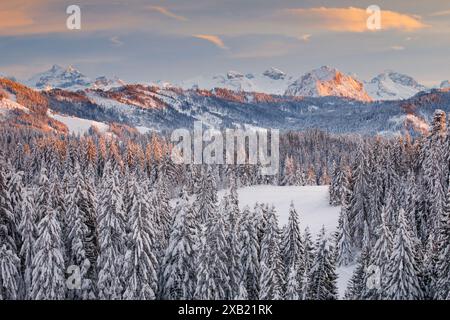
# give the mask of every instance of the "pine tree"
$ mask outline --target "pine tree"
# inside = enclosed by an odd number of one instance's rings
[[[390,259],[392,251],[392,236],[386,220],[389,211],[388,204],[382,208],[382,222],[378,229],[378,238],[371,252],[370,259],[370,265],[379,270],[379,287],[374,286],[374,287],[366,289],[363,294],[364,299],[374,300],[378,300],[386,298],[387,275],[388,273],[387,269]],[[365,284],[368,280],[367,277],[373,276],[370,274],[366,274]]]
[[[23,276],[24,284],[24,298],[29,300],[32,288],[32,274],[33,266],[32,264],[35,253],[35,245],[37,237],[37,227],[35,223],[35,215],[34,217],[35,209],[33,199],[28,192],[23,195],[22,208],[21,221],[19,227],[19,231],[21,235],[21,240],[22,244],[19,255],[21,260],[21,272]]]
[[[338,227],[336,246],[337,258],[336,256],[338,266],[346,266],[353,262],[353,254],[350,235],[347,207],[344,202],[343,208],[342,206]]]
[[[217,209],[217,205],[214,205],[208,213],[209,217],[205,226],[204,240],[205,240],[199,260],[199,265],[197,273],[198,278],[195,295],[195,299],[208,300],[219,300],[230,299],[231,288],[229,282],[229,277],[227,265],[228,258],[226,255],[226,247],[227,245],[225,232],[226,228],[224,214]],[[223,208],[224,204],[219,207]]]
[[[298,215],[295,209],[293,202],[291,202],[289,215],[289,219],[285,233],[283,235],[282,251],[283,257],[283,263],[285,267],[285,276],[287,279],[292,268],[294,268],[296,273],[297,278],[296,280],[299,291],[297,294],[301,298],[302,278],[303,272],[305,268],[304,265],[304,249],[298,221],[299,220]]]
[[[57,212],[52,208],[42,219],[38,226],[38,237],[36,241],[36,249],[32,264],[32,282],[31,299],[36,300],[60,300],[65,298],[65,273],[63,253],[63,247],[60,224],[57,218]]]
[[[10,205],[10,195],[9,191],[7,187],[6,175],[3,171],[3,168],[0,168],[0,243],[1,245],[5,244],[7,250],[11,250],[16,254],[17,250],[15,235],[15,231],[16,227],[14,214]]]
[[[419,271],[416,262],[414,248],[404,210],[400,209],[398,220],[399,225],[394,240],[392,254],[390,258],[387,270],[387,284],[386,288],[388,298],[395,300],[411,300],[421,299],[423,295],[420,286],[418,276]]]
[[[95,298],[94,274],[94,265],[97,255],[95,229],[95,225],[93,221],[95,214],[93,200],[90,196],[89,189],[86,187],[84,178],[81,173],[80,165],[75,159],[73,180],[72,186],[68,191],[70,193],[67,198],[67,210],[65,219],[67,224],[67,253],[68,265],[73,265],[79,267],[81,280],[80,287],[68,292],[70,298],[75,299],[91,299]],[[89,223],[91,228],[87,227]]]
[[[228,266],[230,281],[230,285],[232,290],[231,297],[239,296],[239,288],[242,277],[241,272],[241,267],[239,261],[239,256],[240,246],[238,236],[239,238],[239,224],[241,223],[241,219],[237,192],[235,183],[233,183],[230,190],[230,194],[225,196],[224,201],[224,206],[223,211],[226,216],[226,235],[228,244],[227,249],[227,255],[229,258]]]
[[[261,273],[260,276],[260,287],[259,300],[277,300],[282,298],[283,294],[282,290],[283,288],[283,269],[284,267],[282,262],[280,246],[280,233],[278,225],[278,221],[276,215],[275,210],[272,206],[268,212],[267,224],[264,233],[261,243],[260,260]]]
[[[304,263],[303,272],[301,276],[302,280],[300,282],[301,284],[302,300],[306,300],[308,297],[309,279],[309,275],[314,259],[314,247],[309,229],[307,226],[304,231],[303,243],[304,245],[304,257],[303,259]]]
[[[125,247],[124,242],[125,231],[124,220],[124,207],[120,186],[118,172],[116,168],[112,168],[112,164],[109,160],[105,165],[101,198],[99,200],[99,209],[97,218],[99,246],[100,250],[97,263],[98,273],[97,289],[99,299],[117,299],[121,297],[123,289],[121,281],[124,251]]]
[[[436,265],[436,274],[437,278],[434,299],[450,299],[450,289],[450,187],[449,187],[446,198],[446,202],[443,210],[441,216],[439,237],[438,244],[438,253]]]
[[[19,293],[20,271],[20,260],[14,252],[9,248],[4,243],[0,248],[0,300],[15,300],[20,298]]]
[[[248,299],[253,300],[258,299],[259,293],[259,280],[260,270],[259,251],[260,247],[258,237],[258,231],[257,227],[259,220],[258,221],[247,206],[243,211],[241,223],[239,230],[239,241],[241,244],[239,255],[239,260],[241,268],[240,274],[242,278],[240,285],[244,285]]]
[[[327,240],[325,228],[323,226],[317,239],[315,249],[315,255],[313,263],[310,270],[309,276],[308,299],[317,300],[332,300],[337,299],[337,284],[336,282],[337,278],[334,258],[332,252],[334,251],[330,247]]]
[[[200,223],[205,223],[214,215],[215,207],[218,201],[217,194],[217,190],[216,181],[211,169],[208,167],[205,175],[201,181],[201,183],[196,194],[197,196],[197,200],[196,202],[197,206],[196,211],[200,218]]]
[[[169,244],[164,259],[162,269],[162,299],[173,300],[193,299],[196,283],[196,268],[195,264],[196,258],[195,246],[196,246],[197,231],[195,218],[192,207],[190,207],[187,192],[184,188],[180,197],[174,210],[174,222],[171,230]]]
[[[300,289],[301,287],[298,281],[298,271],[299,271],[296,265],[294,264],[293,263],[289,269],[287,280],[286,290],[285,297],[286,300],[299,300],[301,296],[299,293],[301,292]]]
[[[283,236],[282,250],[283,262],[287,269],[285,273],[287,277],[289,272],[289,268],[294,265],[302,271],[304,267],[304,263],[303,259],[304,255],[304,249],[301,236],[299,225],[299,218],[294,206],[293,202],[291,202],[289,212],[289,218],[286,231]]]
[[[356,267],[350,280],[349,281],[345,294],[345,299],[350,300],[360,300],[365,299],[364,294],[367,289],[367,280],[366,272],[369,265],[370,254],[367,248],[364,248],[361,253],[360,257],[358,259]]]
[[[133,300],[155,300],[157,292],[157,259],[154,251],[155,245],[155,236],[156,232],[153,227],[154,224],[150,221],[152,214],[151,210],[144,198],[143,190],[134,178],[131,184],[131,207],[128,213],[128,246],[124,260],[125,261],[123,273],[125,286],[124,299]]]
[[[348,218],[350,226],[352,241],[353,245],[358,248],[362,248],[362,243],[364,223],[368,216],[368,186],[367,161],[363,146],[360,146],[358,150],[354,165],[352,171],[353,188],[351,190],[351,195],[349,203],[349,211]]]

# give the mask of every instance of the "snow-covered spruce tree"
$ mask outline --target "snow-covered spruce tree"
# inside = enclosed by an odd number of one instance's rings
[[[241,282],[239,286],[238,294],[235,298],[235,300],[249,300],[249,299],[245,284],[244,282]]]
[[[329,204],[333,206],[337,206],[342,204],[342,198],[344,190],[343,191],[344,183],[344,179],[346,178],[345,171],[338,165],[334,162],[333,161],[332,169],[333,167],[332,172],[331,183],[329,189]]]
[[[268,214],[267,222],[263,237],[261,241],[260,258],[260,267],[261,269],[259,285],[260,290],[259,295],[259,300],[277,300],[282,299],[283,295],[284,280],[283,275],[284,268],[281,255],[280,244],[280,233],[275,208],[271,207],[268,211],[267,216]]]
[[[42,167],[40,171],[38,180],[38,184],[37,188],[35,192],[36,212],[35,218],[37,223],[49,212],[52,205],[51,183],[50,183],[46,167]]]
[[[304,257],[304,250],[299,224],[299,218],[298,214],[295,209],[293,202],[291,201],[289,212],[289,218],[287,226],[285,231],[283,235],[283,240],[281,246],[282,250],[283,264],[287,268],[285,274],[287,276],[292,265],[295,265],[302,270],[304,263],[303,259]]]
[[[350,231],[350,227],[348,219],[348,207],[344,196],[344,202],[342,206],[338,226],[336,244],[336,261],[338,266],[346,266],[353,262],[354,257],[351,242]]]
[[[349,219],[352,241],[353,245],[358,248],[362,248],[362,243],[364,223],[368,215],[368,183],[367,179],[368,177],[366,153],[364,151],[364,147],[361,145],[358,150],[352,170],[352,176],[353,186],[349,206],[349,210],[348,219]]]
[[[68,190],[70,194],[66,197],[67,201],[66,206],[67,208],[65,220],[67,224],[67,261],[69,266],[75,266],[79,268],[81,280],[80,287],[69,291],[67,296],[72,299],[95,299],[95,263],[97,256],[97,249],[95,225],[95,215],[94,200],[90,191],[86,184],[86,181],[81,173],[81,169],[77,160],[75,160],[73,176],[71,186]]]
[[[203,173],[203,178],[197,188],[198,190],[196,194],[197,195],[196,206],[196,211],[200,218],[200,222],[204,224],[214,215],[216,208],[218,200],[217,195],[217,189],[215,177],[212,172],[212,169],[208,167],[206,170],[206,173]]]
[[[171,208],[169,204],[170,197],[169,193],[167,177],[162,175],[158,179],[156,183],[155,187],[153,191],[151,202],[154,209],[154,221],[156,225],[157,229],[155,231],[158,238],[155,244],[157,251],[157,258],[160,265],[165,254],[166,248],[167,250],[170,234],[170,230],[172,219]]]
[[[448,176],[448,167],[443,165],[447,159],[445,159],[445,148],[443,148],[446,130],[446,115],[444,111],[440,110],[436,110],[433,118],[427,143],[423,146],[426,148],[424,151],[425,158],[423,164],[423,177],[429,200],[426,204],[427,206],[425,212],[428,213],[428,217],[426,217],[427,235],[436,234],[439,229],[440,218],[445,202],[447,178]]]
[[[289,269],[286,286],[285,299],[288,300],[299,300],[301,296],[302,298],[301,291],[301,286],[298,281],[299,277],[298,274],[300,270],[299,270],[295,264],[292,264],[290,268]]]
[[[329,246],[326,234],[326,230],[323,226],[322,228],[316,242],[314,260],[310,269],[309,278],[308,294],[307,298],[311,300],[332,300],[337,299],[337,278],[335,262],[333,255],[333,249]]]
[[[10,205],[10,195],[9,191],[7,187],[6,174],[3,169],[3,166],[0,170],[0,245],[6,244],[6,250],[11,250],[17,254],[17,242],[15,238],[15,234],[16,226],[14,214]]]
[[[239,236],[239,225],[241,221],[237,191],[235,183],[232,183],[229,195],[225,195],[225,199],[223,211],[226,216],[226,235],[228,244],[227,249],[227,256],[229,257],[228,266],[230,281],[230,285],[232,290],[231,297],[235,297],[239,295],[239,288],[242,277],[241,272],[241,266],[239,262],[239,253],[240,249]]]
[[[283,239],[281,247],[282,249],[283,264],[285,267],[285,271],[284,274],[287,279],[291,271],[290,269],[294,268],[297,276],[296,282],[299,289],[298,296],[302,296],[300,291],[302,287],[302,277],[304,269],[304,256],[305,256],[303,243],[299,226],[299,218],[294,206],[293,202],[291,202],[289,214],[289,220],[285,231],[283,235]]]
[[[9,207],[12,214],[14,218],[14,237],[16,242],[16,246],[20,247],[20,235],[17,229],[21,219],[21,215],[22,201],[24,192],[23,179],[23,172],[16,172],[12,171],[9,178],[7,180],[7,185],[9,197]]]
[[[363,295],[363,299],[374,300],[386,299],[386,291],[388,272],[387,268],[389,263],[392,251],[392,236],[386,220],[389,210],[388,205],[383,207],[381,217],[382,222],[377,231],[378,235],[377,241],[370,252],[369,265],[373,266],[373,268],[378,268],[379,272],[379,287],[374,286],[373,288],[365,288]],[[366,284],[368,281],[368,277],[373,276],[370,274],[366,274],[364,281]]]
[[[357,265],[347,286],[347,288],[344,296],[346,300],[360,300],[365,299],[364,294],[367,289],[367,282],[366,272],[369,264],[370,255],[367,246],[362,251],[360,256],[357,261]]]
[[[63,254],[63,246],[61,234],[61,227],[57,217],[57,213],[54,209],[50,209],[38,224],[38,236],[36,243],[35,255],[33,256],[32,269],[32,288],[30,298],[34,300],[60,300],[65,298],[66,287],[65,280],[65,270]]]
[[[8,248],[6,244],[2,244],[0,248],[0,300],[15,300],[20,298],[19,292],[20,272],[20,260],[12,249]]]
[[[37,237],[37,227],[35,223],[35,213],[34,200],[28,191],[23,195],[21,221],[19,225],[19,231],[21,235],[21,243],[22,243],[19,254],[21,261],[21,273],[23,276],[23,292],[24,290],[23,298],[29,299],[32,289],[32,272],[33,268],[32,264],[35,251],[35,244]]]
[[[440,230],[438,240],[438,253],[435,270],[436,269],[437,282],[436,280],[435,293],[434,298],[442,300],[450,298],[450,186],[447,193],[445,205],[441,215]]]
[[[229,277],[227,265],[228,259],[226,255],[226,250],[227,244],[225,231],[226,227],[224,213],[219,211],[217,204],[213,203],[208,212],[209,219],[206,222],[204,235],[205,241],[198,260],[199,264],[197,272],[197,283],[194,298],[202,300],[219,300],[230,299],[231,288],[229,282]],[[225,206],[221,203],[220,208]]]
[[[257,300],[259,296],[259,281],[260,269],[259,252],[260,246],[258,238],[258,232],[257,227],[258,221],[248,207],[245,207],[242,216],[241,224],[239,230],[239,240],[240,244],[239,261],[241,268],[241,272],[240,272],[242,279],[240,285],[244,285],[249,300]]]
[[[151,220],[152,213],[147,201],[145,201],[143,191],[136,179],[132,179],[131,186],[131,206],[130,210],[127,214],[127,220],[129,232],[127,236],[127,250],[124,259],[124,267],[122,272],[124,279],[125,291],[123,295],[123,299],[134,300],[152,300],[156,298],[157,292],[157,260],[155,250],[155,237],[156,231]]]
[[[416,261],[413,243],[406,218],[406,215],[403,209],[400,209],[398,220],[399,225],[397,229],[393,244],[392,254],[388,263],[386,284],[387,298],[395,300],[413,300],[420,299],[424,296],[420,287],[418,275],[419,273],[418,267]]]
[[[306,227],[303,234],[304,258],[303,256],[304,265],[302,275],[301,274],[302,279],[300,282],[301,284],[302,300],[306,300],[308,296],[309,279],[309,275],[314,259],[314,244],[313,244],[309,227]]]
[[[174,210],[174,220],[170,235],[169,244],[163,261],[161,287],[161,298],[167,300],[188,300],[193,299],[196,283],[196,279],[195,250],[197,234],[197,229],[195,225],[194,215],[188,199],[187,190],[183,189],[179,199]]]
[[[105,165],[102,186],[102,192],[99,201],[98,213],[97,218],[99,246],[100,251],[97,262],[98,276],[97,284],[98,296],[99,299],[118,299],[122,297],[123,287],[121,281],[123,262],[123,258],[125,251],[125,234],[124,217],[125,215],[123,205],[122,192],[120,186],[118,169],[112,165],[110,160]]]

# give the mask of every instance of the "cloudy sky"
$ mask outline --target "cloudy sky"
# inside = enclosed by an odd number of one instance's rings
[[[79,0],[1,0],[0,5],[0,73],[11,75],[24,79],[55,64],[72,65],[91,77],[101,75],[118,76],[127,81],[145,82],[159,80],[177,81],[201,75],[208,75],[234,70],[245,72],[261,72],[272,66],[296,76],[322,65],[330,65],[366,80],[387,69],[407,73],[428,86],[450,78],[450,2],[446,0],[380,0],[360,1],[336,0],[332,1],[316,0]],[[79,5],[81,9],[81,30],[68,30],[66,26],[66,10],[69,5]],[[366,25],[368,14],[365,8],[374,4],[381,8],[381,31],[369,30]]]

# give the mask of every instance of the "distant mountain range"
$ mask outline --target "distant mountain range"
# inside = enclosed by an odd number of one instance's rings
[[[298,77],[293,76],[273,67],[266,70],[261,73],[244,73],[233,71],[208,77],[200,76],[177,83],[158,81],[154,85],[165,88],[172,87],[181,88],[185,90],[194,89],[201,89],[212,90],[217,88],[230,90],[236,92],[252,92],[284,96],[309,97],[336,96],[363,101],[400,100],[409,98],[420,92],[431,90],[409,76],[389,70],[378,75],[369,81],[361,81],[352,75],[346,74],[332,67],[323,66]],[[66,68],[55,65],[49,70],[38,74],[23,83],[39,90],[47,90],[57,88],[72,91],[88,89],[109,89],[124,86],[125,82],[117,78],[110,79],[104,76],[92,80],[71,66]],[[442,81],[441,88],[450,87],[449,81]]]
[[[4,125],[31,128],[46,131],[69,132],[80,134],[90,130],[105,134],[119,134],[124,132],[145,133],[151,131],[165,132],[178,128],[192,128],[195,121],[202,121],[207,127],[224,128],[254,128],[258,127],[300,131],[307,129],[314,128],[336,133],[348,133],[392,135],[407,131],[414,133],[425,131],[435,109],[450,111],[450,89],[434,89],[420,92],[408,99],[391,101],[370,101],[360,88],[361,83],[335,71],[333,75],[329,77],[329,70],[327,66],[320,72],[309,73],[289,86],[290,95],[272,95],[259,92],[250,92],[217,88],[211,90],[199,89],[183,89],[171,86],[163,88],[155,86],[138,84],[119,85],[118,83],[110,87],[108,79],[101,79],[100,84],[88,80],[73,70],[58,71],[61,77],[55,78],[46,76],[37,81],[47,90],[37,90],[9,79],[0,78],[0,123]],[[336,88],[346,90],[354,96],[330,96]],[[299,95],[298,87],[302,89],[309,85],[309,96]],[[66,87],[64,89],[50,89],[42,79],[47,79],[49,84]],[[278,72],[272,72],[271,79],[275,80],[286,76]],[[78,86],[78,91],[71,90]]]
[[[93,80],[89,78],[71,66],[65,68],[58,65],[53,65],[52,68],[46,71],[35,75],[25,82],[28,86],[39,90],[62,89],[74,91],[90,88],[108,89],[125,85],[125,82],[117,78],[109,79],[104,76],[100,76]]]

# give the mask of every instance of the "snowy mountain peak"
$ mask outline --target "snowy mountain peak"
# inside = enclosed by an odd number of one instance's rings
[[[332,67],[327,66],[323,66],[307,73],[290,85],[284,94],[291,96],[305,96],[310,97],[333,96],[343,97],[363,101],[370,101],[372,100],[364,89],[363,84],[349,75],[347,75]]]
[[[34,76],[25,83],[32,87],[41,90],[49,90],[57,88],[72,91],[82,90],[90,88],[107,90],[115,87],[119,87],[125,85],[125,82],[116,77],[111,79],[103,76],[98,77],[93,81],[72,66],[65,67],[55,64],[48,70]]]
[[[263,75],[271,79],[276,80],[283,80],[286,78],[286,74],[282,71],[276,68],[272,67],[271,68],[263,72]]]
[[[113,79],[108,78],[105,76],[99,76],[101,77],[97,77],[91,85],[92,90],[93,89],[97,89],[108,90],[113,88],[120,87],[126,85],[126,83],[122,80],[117,77],[111,78]]]
[[[227,76],[227,78],[231,80],[234,79],[239,79],[244,78],[244,74],[241,73],[236,71],[228,71]]]
[[[91,84],[91,80],[73,67],[71,66],[65,68],[58,65],[53,65],[50,70],[38,74],[34,76],[28,80],[28,84],[34,88],[42,90],[46,90],[54,88],[58,88],[70,90],[76,90],[83,89],[87,87]]]
[[[391,70],[387,70],[373,78],[370,82],[366,82],[365,85],[366,89],[371,97],[376,100],[393,100],[406,99],[418,93],[427,89],[426,87],[420,84],[413,78],[407,75],[395,72]]]

